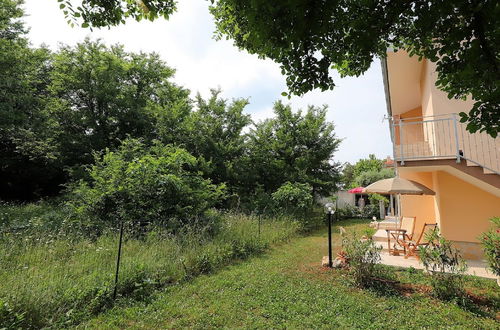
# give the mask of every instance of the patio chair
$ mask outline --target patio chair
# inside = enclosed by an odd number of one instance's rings
[[[409,251],[404,255],[405,259],[406,259],[411,256],[415,256],[418,260],[419,258],[417,252],[420,247],[426,246],[430,243],[427,239],[428,235],[437,228],[437,224],[436,223],[432,224],[429,224],[425,223],[421,233],[416,241],[412,240],[409,240],[402,242],[407,250]]]
[[[395,229],[386,229],[388,244],[388,250],[389,254],[398,255],[399,253],[397,246],[403,247],[404,254],[406,254],[406,246],[404,242],[412,240],[416,219],[416,217],[402,217],[399,228]],[[391,240],[394,240],[394,246],[391,252]]]

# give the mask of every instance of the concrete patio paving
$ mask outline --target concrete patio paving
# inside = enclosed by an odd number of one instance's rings
[[[389,253],[384,250],[381,254],[381,263],[385,265],[407,268],[412,267],[416,269],[424,269],[424,266],[416,258],[412,257],[406,259],[402,256],[389,255]],[[488,269],[485,261],[479,260],[466,260],[468,267],[466,274],[473,275],[486,278],[496,279],[497,277]]]

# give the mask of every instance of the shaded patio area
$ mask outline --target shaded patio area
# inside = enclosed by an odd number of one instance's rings
[[[399,221],[394,217],[387,217],[387,219],[383,221],[375,221],[371,223],[371,227],[375,228],[376,232],[372,237],[378,246],[382,248],[381,255],[381,263],[385,265],[406,268],[425,269],[425,268],[416,257],[410,256],[412,257],[405,258],[402,252],[398,255],[389,254],[388,247],[387,234],[386,229],[397,228],[399,225]],[[465,259],[468,267],[466,274],[486,278],[495,279],[497,278],[488,268],[486,261],[482,260],[473,260]]]

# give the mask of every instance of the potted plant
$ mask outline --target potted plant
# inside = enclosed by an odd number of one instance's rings
[[[500,217],[495,217],[490,220],[493,224],[493,227],[489,230],[481,235],[480,240],[482,243],[485,256],[491,270],[497,277],[497,283],[500,287]]]

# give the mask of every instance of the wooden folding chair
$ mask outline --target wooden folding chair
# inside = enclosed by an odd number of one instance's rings
[[[402,247],[405,255],[406,253],[406,247],[403,243],[412,239],[416,220],[416,217],[403,217],[401,220],[400,225],[398,229],[386,229],[387,236],[388,240],[388,248],[389,254],[395,255],[399,255],[399,251],[397,247],[398,246]],[[391,241],[395,242],[391,251]]]
[[[437,228],[437,224],[436,223],[432,224],[429,224],[425,223],[422,231],[419,237],[416,241],[412,240],[408,240],[401,243],[404,244],[404,245],[408,252],[406,253],[405,254],[405,259],[411,256],[416,256],[414,257],[419,258],[417,252],[420,247],[426,246],[430,243],[427,239],[428,235]]]

